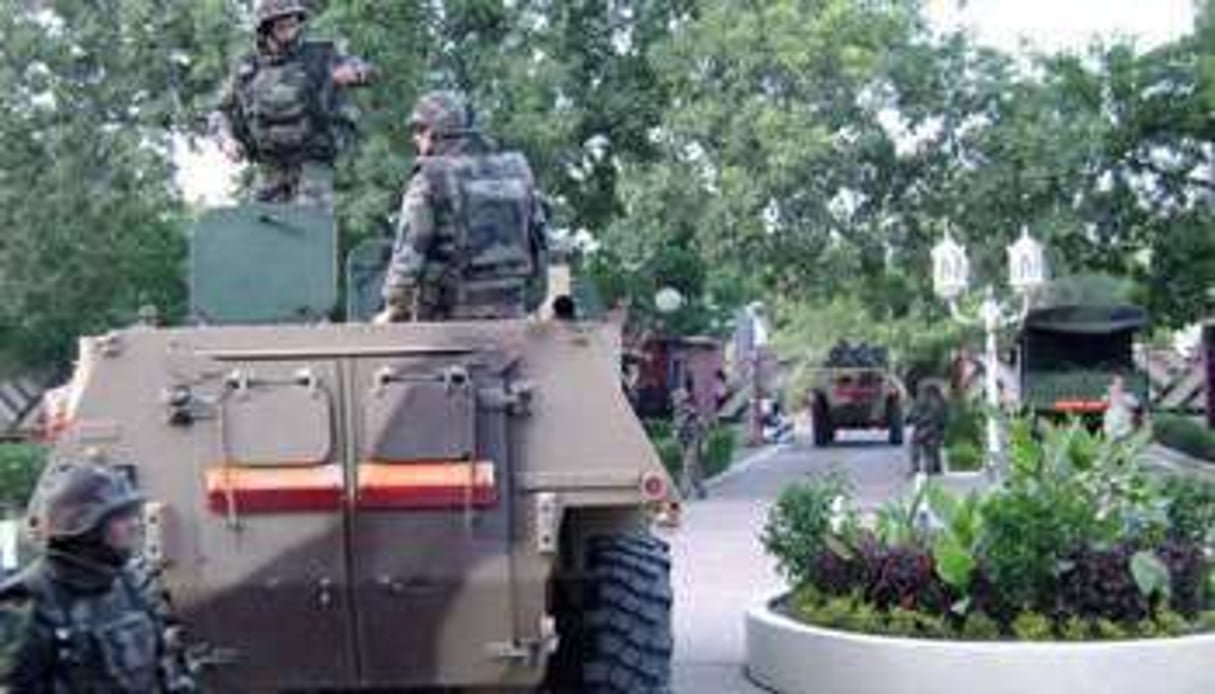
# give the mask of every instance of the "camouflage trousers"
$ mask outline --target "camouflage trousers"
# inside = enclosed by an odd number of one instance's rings
[[[317,161],[291,162],[264,162],[259,164],[256,185],[256,196],[258,201],[263,202],[316,206],[332,208],[334,203],[334,170],[331,164]]]
[[[704,474],[702,456],[702,449],[703,445],[700,438],[683,444],[680,486],[681,492],[686,499],[694,495],[698,498],[703,499],[707,496],[704,480]]]
[[[933,438],[931,439],[913,439],[911,447],[911,474],[922,472],[931,475],[943,473],[942,454],[941,456],[943,441],[939,439]]]

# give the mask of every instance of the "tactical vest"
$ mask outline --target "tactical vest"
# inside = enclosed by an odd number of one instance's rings
[[[450,265],[443,294],[448,304],[445,312],[451,317],[473,319],[519,317],[525,314],[525,295],[528,284],[542,269],[538,267],[543,231],[538,225],[534,178],[526,160],[520,153],[501,153],[428,157],[419,161],[421,174],[427,177],[433,197],[437,230],[444,257],[438,261]]]
[[[330,108],[332,80],[329,70],[334,49],[327,43],[307,42],[287,56],[280,58],[261,56],[248,60],[241,73],[238,94],[242,116],[250,142],[244,143],[260,157],[277,160],[331,159],[335,153],[327,115]]]
[[[123,573],[110,591],[95,595],[75,594],[56,584],[42,572],[38,572],[26,582],[36,600],[35,615],[52,635],[54,652],[55,693],[89,694],[93,693],[146,694],[159,691],[160,626],[152,609],[129,575]]]

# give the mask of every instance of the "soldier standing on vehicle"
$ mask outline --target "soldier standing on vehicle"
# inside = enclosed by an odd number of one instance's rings
[[[948,415],[948,404],[938,385],[934,383],[924,383],[919,389],[919,396],[916,400],[909,416],[910,423],[915,427],[912,443],[911,458],[911,471],[913,475],[922,472],[932,475],[942,473],[941,449],[943,445]]]
[[[707,495],[703,480],[704,476],[702,460],[706,426],[693,395],[694,391],[693,384],[689,383],[673,391],[672,399],[675,430],[682,451],[681,490],[686,499],[694,494],[703,500]]]
[[[166,601],[152,589],[153,579],[133,566],[132,559],[142,539],[141,497],[121,473],[94,465],[73,465],[64,469],[46,494],[38,527],[45,544],[43,556],[0,588],[0,630],[6,662],[0,663],[0,684],[15,694],[35,693],[100,692],[127,694],[194,691],[193,682],[177,664]]]
[[[332,207],[333,169],[337,155],[353,143],[355,113],[345,94],[347,88],[368,84],[373,72],[368,64],[359,59],[342,55],[332,43],[304,40],[304,29],[310,13],[301,0],[260,0],[256,8],[257,51],[240,60],[210,124],[225,155],[233,161],[249,160],[258,166],[256,198],[263,202],[312,204]]]
[[[375,322],[520,318],[543,302],[547,268],[546,222],[530,166],[521,153],[497,151],[495,145],[472,126],[469,110],[462,96],[452,92],[433,92],[421,98],[410,118],[417,155],[413,173],[403,198],[395,245],[383,288],[385,308]]]

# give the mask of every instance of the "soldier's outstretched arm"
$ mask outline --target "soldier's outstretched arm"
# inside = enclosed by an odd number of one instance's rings
[[[398,320],[415,312],[414,302],[436,240],[436,229],[433,209],[430,200],[431,193],[429,183],[424,175],[418,173],[413,176],[403,198],[398,227],[392,255],[386,274],[383,295],[387,319]]]

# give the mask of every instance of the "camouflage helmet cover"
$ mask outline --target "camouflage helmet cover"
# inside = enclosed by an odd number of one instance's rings
[[[45,538],[62,538],[79,536],[94,530],[111,514],[138,506],[144,499],[121,472],[96,465],[70,465],[63,468],[52,482],[45,496],[42,512],[41,532]]]
[[[311,14],[308,8],[301,0],[259,0],[256,9],[256,20],[258,28],[261,29],[274,20],[283,17],[295,15],[305,19]]]
[[[470,129],[471,121],[466,101],[459,93],[448,91],[434,91],[426,94],[420,98],[410,116],[410,124],[415,127],[423,126],[432,130],[440,136],[455,136]]]

